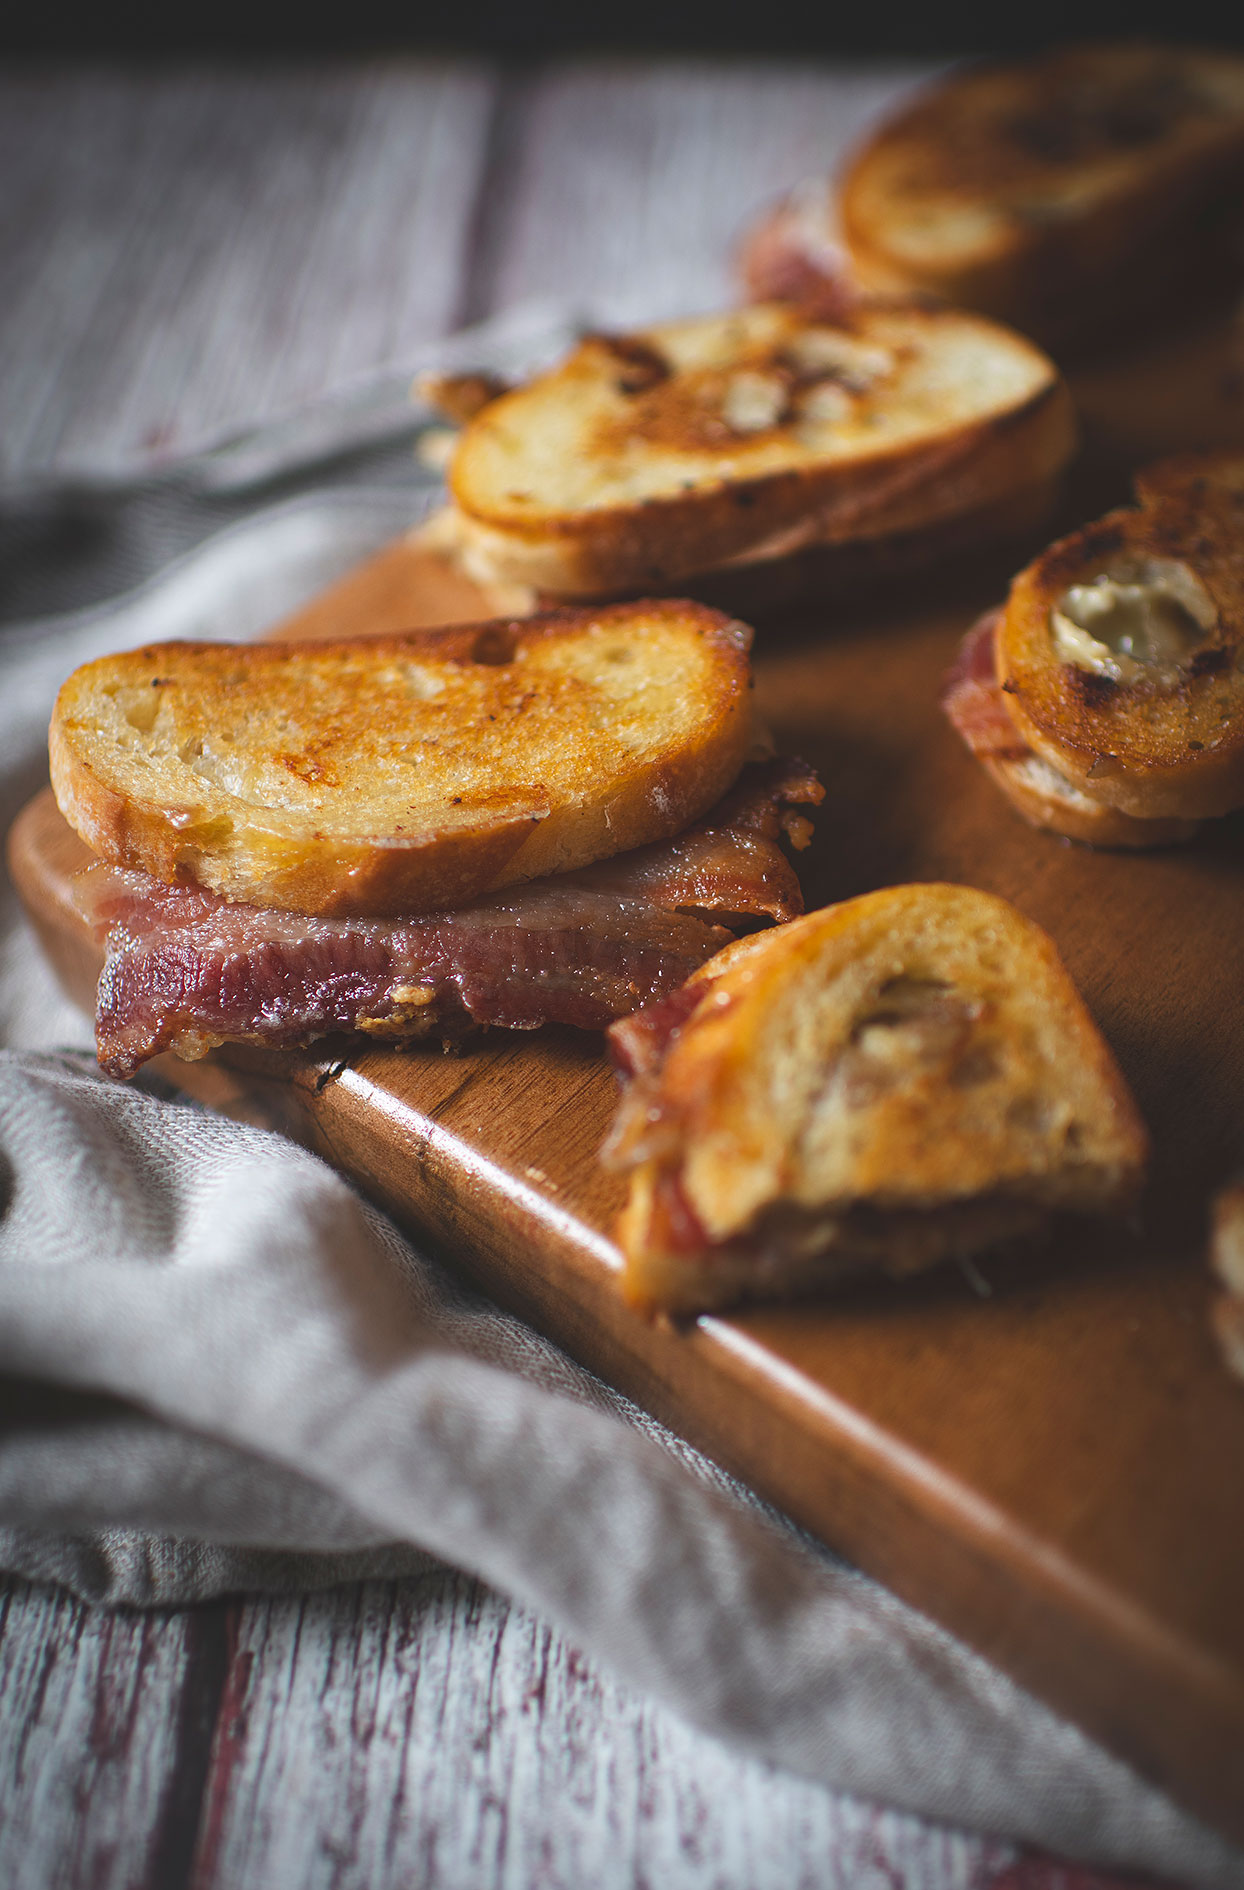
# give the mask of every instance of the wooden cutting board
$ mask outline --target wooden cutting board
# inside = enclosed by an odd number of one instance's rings
[[[218,1106],[279,1126],[315,1147],[408,1225],[439,1242],[477,1281],[806,1526],[970,1642],[1221,1829],[1244,1841],[1244,1388],[1226,1375],[1209,1337],[1205,1226],[1209,1193],[1244,1164],[1244,828],[1238,818],[1214,824],[1193,848],[1150,856],[1099,855],[1027,830],[961,748],[937,712],[938,685],[963,629],[1002,588],[1001,565],[960,594],[940,583],[937,609],[897,604],[870,617],[760,627],[758,699],[781,744],[817,765],[828,791],[813,849],[800,862],[810,906],[910,878],[962,880],[1005,895],[1051,932],[1132,1084],[1155,1139],[1154,1175],[1142,1230],[1065,1237],[1051,1250],[985,1266],[976,1284],[952,1268],[901,1286],[881,1282],[817,1304],[774,1306],[677,1326],[644,1323],[616,1296],[610,1231],[621,1189],[596,1163],[614,1086],[596,1039],[563,1031],[491,1039],[458,1055],[366,1047],[345,1038],[304,1054],[225,1052],[194,1066],[163,1060],[166,1075]],[[281,628],[284,635],[348,634],[487,614],[486,599],[408,544],[395,545]],[[72,908],[67,884],[86,854],[45,793],[24,811],[11,836],[11,864],[23,897],[67,985],[89,1005],[99,961]]]

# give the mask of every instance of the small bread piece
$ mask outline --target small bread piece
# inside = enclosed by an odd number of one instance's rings
[[[751,744],[750,629],[700,604],[663,601],[334,643],[237,645],[173,643],[101,659],[74,672],[57,697],[49,738],[52,780],[61,811],[100,858],[168,883],[195,884],[236,902],[327,916],[383,916],[439,910],[525,880],[565,871],[674,835],[715,804],[738,774]]]
[[[836,321],[806,318],[788,306],[768,304],[618,337],[590,336],[555,370],[486,405],[465,428],[450,466],[453,513],[433,529],[454,536],[462,568],[481,581],[530,585],[539,594],[581,598],[649,590],[745,563],[774,563],[807,551],[930,531],[978,513],[987,527],[1000,503],[1015,495],[1048,492],[1075,445],[1069,397],[1049,359],[1019,336],[974,316],[907,306],[860,308]]]
[[[1030,753],[1016,759],[988,759],[982,764],[1025,821],[1035,828],[1102,849],[1115,850],[1144,850],[1182,844],[1192,839],[1201,827],[1199,821],[1173,819],[1140,819],[1091,799],[1040,757]]]
[[[1023,61],[970,68],[942,78],[884,122],[855,155],[841,179],[839,209],[843,235],[860,283],[884,291],[927,292],[1010,321],[1049,345],[1110,333],[1168,304],[1184,307],[1231,266],[1229,238],[1238,228],[1244,173],[1244,58],[1187,47],[1132,42],[1072,45]]]
[[[1196,820],[1137,818],[1092,798],[1026,745],[1011,718],[996,676],[994,638],[1003,612],[996,610],[986,613],[967,634],[943,689],[942,704],[945,714],[977,760],[1030,826],[1100,848],[1134,850],[1173,845],[1189,840],[1200,830]]]
[[[1212,1310],[1213,1327],[1227,1366],[1236,1375],[1244,1379],[1244,1184],[1237,1182],[1221,1191],[1214,1201],[1212,1213],[1210,1258],[1213,1269],[1225,1290],[1215,1301]]]
[[[1185,457],[1143,475],[1140,508],[1118,510],[1053,545],[1015,578],[996,635],[997,676],[1012,720],[1024,742],[1090,798],[1144,819],[1192,819],[1222,814],[1244,803],[1244,455],[1221,453]]]
[[[620,1226],[627,1296],[649,1310],[694,1311],[761,1294],[808,1289],[864,1267],[903,1274],[1037,1228],[1053,1210],[1115,1215],[1135,1203],[1147,1155],[1147,1138],[1125,1084],[1046,935],[1003,900],[967,887],[935,884],[896,887],[854,899],[725,948],[664,1006],[611,1027],[610,1040],[620,1067],[631,1074],[610,1139],[606,1160],[631,1175],[631,1195]]]

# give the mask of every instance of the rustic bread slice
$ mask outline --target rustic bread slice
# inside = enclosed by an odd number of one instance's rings
[[[880,126],[856,154],[841,179],[839,209],[843,234],[860,282],[885,291],[929,292],[1010,321],[1049,344],[1112,330],[1168,302],[1186,306],[1199,288],[1241,264],[1229,241],[1238,228],[1244,169],[1244,57],[1186,47],[1131,42],[1071,45],[1026,61],[969,68],[939,80]]]
[[[933,884],[895,887],[848,901],[726,949],[691,979],[663,1042],[645,1037],[644,1013],[610,1031],[623,1065],[635,1073],[620,1105],[607,1159],[632,1173],[632,1192],[620,1229],[627,1294],[649,1308],[688,1312],[763,1292],[800,1289],[864,1265],[900,1274],[1034,1228],[1054,1210],[1113,1214],[1134,1204],[1148,1151],[1145,1132],[1118,1070],[1045,933],[1004,901],[968,887]]]
[[[1244,455],[1223,453],[1182,458],[1142,476],[1140,508],[1118,510],[1053,545],[1015,578],[996,637],[997,676],[1011,717],[1024,741],[1087,796],[1136,817],[1191,819],[1221,814],[1244,803]]]
[[[722,614],[692,603],[663,601],[334,643],[237,645],[169,644],[102,659],[75,671],[58,696],[49,737],[53,785],[63,814],[101,858],[166,882],[196,883],[235,901],[325,915],[387,915],[448,907],[516,882],[573,868],[675,834],[714,804],[738,774],[751,742],[750,630]]]
[[[555,370],[485,405],[463,430],[448,473],[454,506],[450,524],[464,568],[481,581],[528,584],[539,593],[582,597],[656,588],[739,561],[776,562],[809,550],[931,529],[998,506],[1007,496],[1047,488],[1073,450],[1074,432],[1067,393],[1050,361],[1022,338],[978,317],[905,305],[860,308],[836,321],[809,319],[788,306],[768,304],[619,337],[589,337]]]

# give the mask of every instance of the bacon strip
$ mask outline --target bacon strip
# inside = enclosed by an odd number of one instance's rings
[[[1031,753],[1008,713],[996,676],[993,638],[1002,612],[994,610],[982,617],[964,639],[945,684],[941,699],[943,710],[971,752],[980,760],[1019,761]]]
[[[332,1031],[361,1030],[388,1039],[452,1038],[479,1024],[528,1029],[553,1021],[593,1029],[665,997],[734,935],[720,920],[787,919],[803,909],[798,882],[777,841],[783,827],[802,820],[789,809],[821,800],[823,789],[803,763],[779,762],[747,769],[735,790],[697,826],[668,843],[637,850],[577,873],[547,878],[453,911],[396,920],[329,920],[229,903],[197,887],[168,887],[142,874],[97,864],[78,881],[78,906],[108,949],[97,1002],[97,1050],[103,1067],[125,1077],[163,1049],[193,1057],[226,1040],[296,1047]]]

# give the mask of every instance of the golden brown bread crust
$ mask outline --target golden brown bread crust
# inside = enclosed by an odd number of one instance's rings
[[[714,804],[736,777],[751,745],[750,630],[705,606],[666,600],[338,643],[234,645],[167,644],[99,660],[75,672],[58,696],[48,740],[53,784],[63,814],[101,858],[167,882],[198,883],[232,900],[326,915],[379,916],[451,907],[504,886],[581,865],[676,833]]]
[[[977,548],[1011,546],[1021,556],[1037,542],[1058,498],[1059,482],[1056,476],[1010,492],[947,520],[911,530],[814,547],[779,558],[731,560],[710,572],[690,575],[681,581],[687,592],[708,604],[750,620],[822,600],[846,601],[886,593],[912,577],[961,558]]]
[[[685,988],[686,1013],[657,1060],[634,1076],[619,1109],[606,1158],[632,1173],[632,1197],[620,1230],[628,1291],[642,1304],[688,1307],[687,1296],[716,1294],[713,1260],[721,1252],[733,1282],[746,1280],[743,1249],[750,1247],[762,1281],[778,1270],[784,1286],[820,1281],[834,1260],[902,1272],[997,1241],[1053,1210],[1120,1213],[1135,1201],[1147,1155],[1147,1136],[1123,1080],[1046,935],[1001,899],[963,886],[918,885],[889,888],[807,916],[776,933],[739,941],[706,965]]]
[[[914,530],[820,546],[778,557],[731,559],[709,572],[687,574],[678,581],[681,590],[703,603],[749,621],[829,599],[839,603],[888,593],[914,576],[960,558],[977,547],[1014,547],[1017,556],[1025,555],[1039,539],[1058,497],[1059,483],[1055,477],[1006,494],[952,519]],[[428,549],[444,556],[448,536],[450,560],[458,523],[453,512],[440,512],[415,534]],[[507,600],[514,610],[550,608],[570,601],[552,594],[510,585]]]
[[[839,206],[844,237],[860,282],[890,292],[923,290],[1014,322],[1049,345],[1115,329],[1174,298],[1186,307],[1200,288],[1241,267],[1230,251],[1244,178],[1244,59],[1192,48],[1130,42],[1064,47],[1027,61],[970,68],[936,82],[882,125],[854,156],[842,180]]]
[[[997,676],[1013,721],[1027,744],[1091,798],[1138,817],[1191,819],[1221,814],[1244,803],[1244,461],[1238,454],[1188,456],[1141,477],[1142,506],[1116,511],[1053,545],[1014,580],[996,639]],[[1105,648],[1101,664],[1067,661],[1064,635],[1069,599],[1106,595],[1110,584],[1185,598],[1184,631],[1177,656],[1118,667]]]
[[[461,563],[480,580],[529,584],[537,593],[560,596],[611,595],[683,582],[737,560],[773,562],[816,547],[851,544],[933,529],[1051,483],[1074,449],[1074,424],[1067,392],[1049,361],[1019,337],[976,317],[913,306],[867,306],[828,323],[775,304],[621,337],[590,337],[553,373],[488,405],[464,431],[449,473]]]
[[[1019,759],[982,758],[982,766],[1011,802],[1023,819],[1034,828],[1101,849],[1139,851],[1185,844],[1200,830],[1200,821],[1176,819],[1141,819],[1094,800],[1071,784],[1043,759],[1030,753]]]

